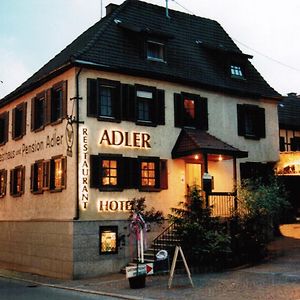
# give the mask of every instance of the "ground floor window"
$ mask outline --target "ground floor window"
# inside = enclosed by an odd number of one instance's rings
[[[116,254],[118,251],[117,245],[118,233],[118,227],[116,226],[100,226],[99,230],[99,234],[100,254]]]
[[[25,171],[25,167],[23,166],[18,166],[16,167],[10,171],[10,194],[13,196],[21,196],[24,192]]]
[[[56,191],[60,191],[66,187],[66,157],[59,156],[49,159],[51,160],[43,160],[35,162],[31,167],[31,192],[36,193],[41,193],[46,190]]]
[[[124,189],[138,189],[144,191],[158,191],[168,188],[167,167],[167,160],[163,160],[158,157],[140,157],[136,158],[128,157],[123,157],[120,155],[98,154],[100,155],[90,155],[90,161],[91,169],[90,186],[93,188],[97,188],[102,191],[120,191]]]

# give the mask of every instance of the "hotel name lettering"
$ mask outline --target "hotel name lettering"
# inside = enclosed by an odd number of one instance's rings
[[[19,148],[14,149],[10,151],[4,151],[0,150],[0,162],[5,161],[11,159],[13,159],[18,156],[24,156],[29,154],[38,152],[55,147],[60,146],[63,144],[63,135],[62,135],[55,132],[51,135],[47,135],[45,139],[45,140],[36,141],[36,140],[32,143],[31,144],[27,144],[23,143]]]
[[[108,146],[118,146],[131,148],[135,148],[150,149],[151,147],[150,140],[150,136],[148,133],[138,132],[129,132],[125,131],[113,130],[110,131],[105,129],[101,134],[99,144],[102,145],[104,144]]]

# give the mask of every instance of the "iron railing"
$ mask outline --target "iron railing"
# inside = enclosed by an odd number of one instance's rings
[[[212,216],[225,217],[230,217],[235,210],[237,210],[237,204],[236,193],[218,192],[213,192],[209,194],[208,199],[208,205],[212,207]]]

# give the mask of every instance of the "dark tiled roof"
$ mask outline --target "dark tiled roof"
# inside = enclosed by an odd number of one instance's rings
[[[89,63],[89,67],[96,67],[119,72],[179,82],[214,90],[257,98],[261,96],[275,98],[280,96],[274,89],[269,86],[248,60],[249,56],[243,54],[219,24],[215,21],[171,10],[169,12],[170,18],[165,17],[165,8],[136,0],[127,0],[110,14],[98,22],[86,31],[45,65],[17,89],[2,100],[2,105],[6,102],[10,101],[57,73],[62,68],[66,68],[75,64]],[[143,37],[151,35],[167,40],[167,63],[147,61],[141,52]],[[246,80],[239,80],[230,78],[229,71],[225,69],[224,62],[229,58],[241,60],[245,66]]]
[[[172,151],[172,157],[176,158],[193,154],[198,153],[217,154],[228,155],[238,157],[247,157],[248,153],[240,150],[230,145],[211,135],[204,131],[196,129],[191,129],[183,128],[178,138]]]
[[[278,108],[279,124],[280,128],[287,129],[296,130],[300,130],[300,98],[299,94],[298,96],[294,93],[290,93],[287,97],[283,97],[282,101],[279,103]]]

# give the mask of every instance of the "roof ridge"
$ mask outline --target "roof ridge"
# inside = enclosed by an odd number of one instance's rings
[[[101,35],[109,25],[111,22],[111,21],[115,19],[116,15],[118,15],[120,11],[122,11],[127,4],[131,0],[125,0],[122,4],[115,9],[112,13],[99,21],[95,24],[99,23],[103,20],[107,22],[105,23],[104,23],[94,35],[94,37],[86,44],[87,45],[80,50],[78,50],[75,54],[71,55],[75,58],[76,58],[88,51],[96,42]]]

